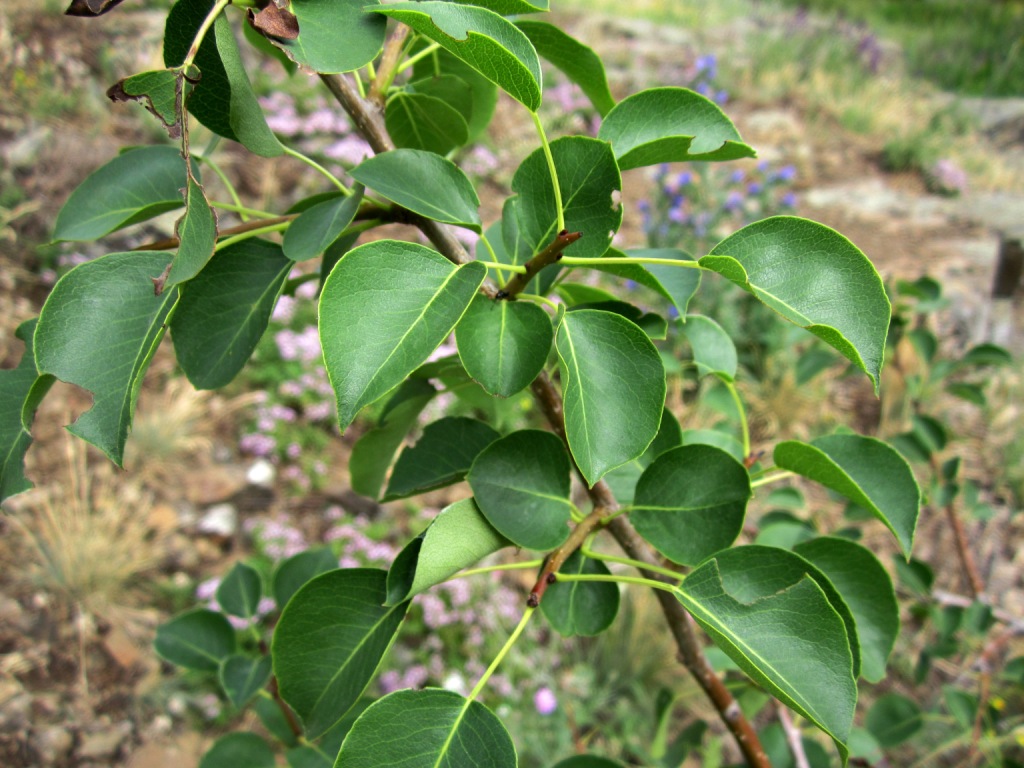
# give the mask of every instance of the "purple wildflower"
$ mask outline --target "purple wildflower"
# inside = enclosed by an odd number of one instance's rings
[[[546,686],[537,690],[534,696],[534,705],[537,712],[543,716],[548,716],[554,713],[558,706],[557,698],[552,690]]]

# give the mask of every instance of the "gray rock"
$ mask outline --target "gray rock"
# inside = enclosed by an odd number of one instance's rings
[[[19,632],[24,633],[28,632],[32,627],[35,622],[31,614],[25,611],[19,602],[14,598],[4,595],[0,595],[0,627],[9,627]]]
[[[1019,123],[1024,124],[1024,98],[990,98],[968,97],[959,99],[957,103],[961,110],[965,113],[973,116],[981,130],[987,132],[1000,131],[1009,123]]]
[[[975,192],[965,196],[957,203],[956,218],[971,220],[1012,236],[1024,236],[1024,195],[1002,192]]]
[[[9,142],[2,153],[9,167],[13,169],[27,168],[36,164],[43,149],[53,142],[53,130],[47,126],[36,125],[27,127],[19,137]]]
[[[248,482],[253,485],[268,487],[272,486],[275,478],[276,472],[274,465],[265,459],[258,459],[248,468],[246,476]]]
[[[849,183],[811,189],[802,195],[802,202],[813,208],[823,208],[838,207],[864,219],[875,219],[902,218],[919,225],[942,225],[961,205],[961,201],[937,196],[914,194],[891,188],[879,177]]]
[[[101,760],[115,757],[132,731],[132,724],[125,720],[106,729],[84,735],[75,755],[81,760]]]
[[[211,506],[198,521],[197,526],[198,531],[205,534],[230,538],[234,536],[238,528],[238,511],[232,504],[222,503]]]
[[[33,733],[30,739],[30,743],[37,756],[41,760],[43,765],[53,765],[63,762],[71,753],[74,743],[73,733],[66,728],[54,725],[44,727]]]

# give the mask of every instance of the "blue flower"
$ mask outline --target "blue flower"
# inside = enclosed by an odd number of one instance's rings
[[[731,183],[739,183],[743,181],[745,177],[744,171],[740,170],[736,170],[732,172],[730,179]]]
[[[713,100],[720,105],[724,105],[728,100],[728,92],[724,90],[720,90],[715,93]]]
[[[702,81],[696,85],[694,90],[705,97],[709,95],[711,91],[710,87],[707,83]]]
[[[693,179],[691,172],[685,171],[679,174],[677,178],[677,185],[680,187],[684,187],[690,185]]]
[[[744,199],[742,194],[739,192],[734,190],[729,193],[723,207],[726,211],[734,211],[739,209],[742,205]]]
[[[759,194],[762,190],[762,184],[757,182],[753,182],[747,185],[747,190],[748,194],[752,196]]]
[[[792,208],[796,207],[797,199],[795,193],[791,192],[788,192],[782,196],[780,202],[783,207]]]
[[[788,165],[781,168],[774,174],[774,178],[779,181],[792,181],[796,175],[796,168],[792,165]]]
[[[695,67],[699,73],[703,73],[709,80],[714,79],[716,75],[717,63],[716,55],[714,53],[698,57],[695,63]]]

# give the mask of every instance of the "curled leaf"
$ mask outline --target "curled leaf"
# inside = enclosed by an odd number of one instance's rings
[[[110,11],[123,0],[73,0],[65,11],[65,15],[83,17],[96,17]]]

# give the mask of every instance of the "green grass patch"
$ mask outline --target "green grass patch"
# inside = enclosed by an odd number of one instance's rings
[[[1020,0],[976,0],[970,3],[959,0],[781,0],[784,4],[842,16],[853,21],[864,22],[879,34],[897,41],[904,48],[910,73],[929,79],[942,88],[965,95],[1024,96],[1024,2]]]

